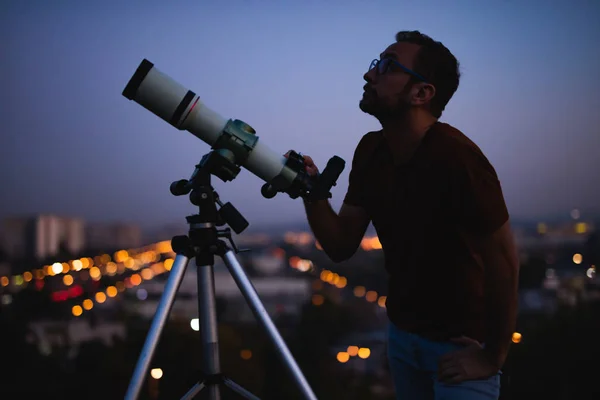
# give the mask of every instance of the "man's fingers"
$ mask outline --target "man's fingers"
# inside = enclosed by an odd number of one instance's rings
[[[302,155],[300,154],[304,159],[305,164],[310,165],[314,165],[314,161],[313,160],[310,156]],[[284,155],[284,157],[288,158],[290,154],[293,150],[288,150]]]
[[[461,368],[457,366],[451,366],[446,368],[440,369],[438,373],[438,381],[445,383],[456,383],[460,382],[461,378],[462,372]]]
[[[438,363],[441,364],[448,363],[455,364],[460,357],[462,353],[461,350],[457,350],[446,353],[439,357]]]
[[[306,167],[306,168],[307,173],[311,176],[314,176],[318,174],[318,169],[315,167]]]
[[[442,380],[443,379],[439,379],[439,381],[445,384],[458,384],[466,380],[462,375],[458,374],[451,377],[445,378]]]
[[[441,371],[453,370],[457,368],[460,364],[460,360],[452,354],[450,354],[441,357],[438,362],[438,371],[443,372]]]
[[[300,155],[303,157],[304,161],[305,169],[308,173],[308,174],[312,176],[318,174],[318,169],[314,163],[314,161],[311,156],[304,155]],[[285,158],[289,158],[290,153],[294,150],[288,150],[284,155]]]

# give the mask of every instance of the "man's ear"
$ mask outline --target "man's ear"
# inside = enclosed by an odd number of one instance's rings
[[[421,105],[429,103],[435,95],[436,91],[434,86],[428,83],[419,82],[413,86],[413,93],[412,100],[414,105]]]

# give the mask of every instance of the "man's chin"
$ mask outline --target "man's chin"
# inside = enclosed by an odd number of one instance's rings
[[[359,108],[365,113],[375,116],[376,112],[376,111],[372,104],[370,104],[363,98],[359,103]]]

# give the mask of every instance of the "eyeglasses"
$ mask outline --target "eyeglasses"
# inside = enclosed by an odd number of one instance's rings
[[[415,77],[424,82],[428,82],[425,78],[419,74],[404,66],[398,62],[390,58],[384,58],[380,60],[375,58],[370,64],[369,71],[373,69],[373,68],[377,68],[377,74],[380,75],[384,74],[389,70],[390,64],[398,67],[406,73]]]

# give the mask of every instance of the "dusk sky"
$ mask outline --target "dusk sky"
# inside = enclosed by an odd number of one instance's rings
[[[240,118],[255,128],[261,141],[280,154],[292,149],[314,156],[321,169],[333,154],[345,158],[347,165],[333,192],[333,207],[338,210],[346,190],[353,152],[363,133],[380,128],[377,121],[359,110],[364,74],[371,60],[393,42],[396,31],[417,29],[444,43],[461,62],[462,81],[441,120],[459,128],[479,145],[495,167],[502,182],[509,211],[514,218],[541,218],[551,215],[568,215],[571,209],[579,208],[583,216],[600,212],[600,1],[492,0],[488,1],[328,0],[292,1],[256,0],[234,1],[6,1],[1,2],[0,13],[1,157],[0,218],[42,212],[95,220],[134,221],[146,226],[183,221],[195,209],[185,197],[173,197],[168,190],[172,181],[189,177],[195,165],[210,149],[208,145],[185,131],[179,131],[120,94],[142,59],[147,58],[159,69],[201,96],[206,105],[226,118]],[[224,201],[231,201],[253,225],[298,221],[305,217],[301,202],[282,194],[269,200],[260,195],[261,180],[244,169],[233,182],[212,181]]]

